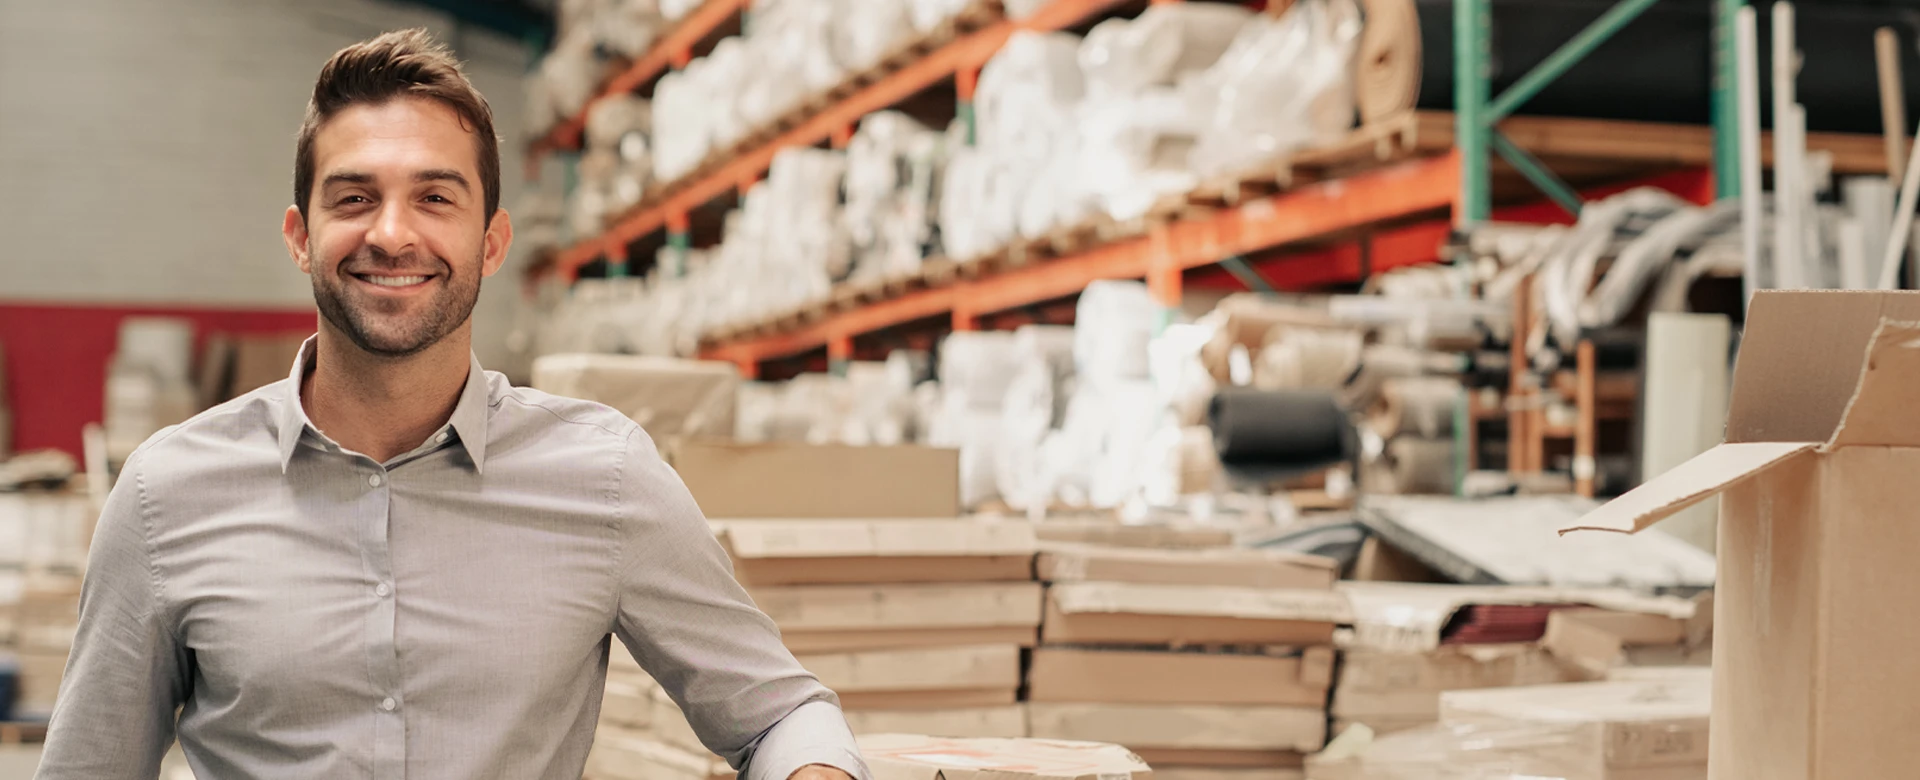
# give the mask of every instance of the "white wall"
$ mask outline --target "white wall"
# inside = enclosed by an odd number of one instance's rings
[[[370,0],[0,0],[0,237],[0,300],[266,308],[311,305],[310,286],[286,256],[278,231],[290,197],[295,135],[318,68],[335,50],[388,29],[423,25],[454,46],[493,107],[503,144],[503,205],[512,205],[521,180],[523,93],[519,81],[531,55],[520,42],[454,23],[446,14]],[[476,348],[484,362],[498,363],[516,294],[517,269],[525,255],[518,251],[501,274],[485,286],[476,319]]]

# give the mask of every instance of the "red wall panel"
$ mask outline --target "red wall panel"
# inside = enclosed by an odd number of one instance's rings
[[[115,348],[120,320],[130,316],[170,316],[192,320],[196,329],[196,360],[207,336],[215,332],[253,334],[311,332],[317,327],[313,308],[253,309],[38,303],[0,300],[0,348],[5,355],[6,401],[14,416],[13,449],[18,451],[53,447],[80,456],[82,426],[102,418],[107,363]]]

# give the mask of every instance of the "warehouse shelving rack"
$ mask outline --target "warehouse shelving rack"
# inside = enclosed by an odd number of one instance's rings
[[[781,313],[703,346],[703,356],[736,363],[747,377],[757,376],[763,362],[824,349],[830,363],[853,358],[855,338],[909,323],[945,318],[951,330],[975,330],[983,316],[1070,296],[1097,279],[1145,279],[1156,300],[1169,307],[1178,303],[1185,271],[1219,264],[1255,285],[1291,288],[1355,281],[1396,266],[1437,261],[1452,225],[1468,225],[1493,218],[1564,222],[1568,216],[1533,207],[1492,208],[1497,189],[1505,202],[1535,186],[1566,212],[1577,213],[1581,187],[1681,171],[1696,191],[1681,194],[1703,203],[1737,185],[1726,86],[1731,83],[1729,37],[1718,31],[1714,128],[1510,115],[1514,109],[1657,0],[1623,0],[1498,98],[1488,98],[1489,0],[1456,0],[1456,112],[1419,112],[1405,147],[1341,175],[1248,200],[1161,210],[1153,220],[1061,252],[956,274],[948,261],[930,261],[927,275],[893,282],[878,292]],[[1120,0],[1052,0],[1026,20],[994,20],[879,74],[862,74],[839,97],[660,188],[660,194],[559,254],[554,270],[570,280],[587,264],[606,259],[609,270],[624,269],[628,244],[664,229],[670,246],[686,249],[689,212],[758,181],[781,148],[843,142],[860,118],[951,78],[964,116],[978,70],[1017,30],[1057,31],[1088,23],[1120,5]],[[687,48],[743,9],[742,0],[710,0],[609,86],[607,92],[631,90],[664,72],[664,63],[685,62]],[[1836,173],[1885,172],[1882,142],[1878,137],[1812,134],[1808,146],[1834,152]],[[1255,274],[1240,258],[1277,249],[1289,254]],[[578,139],[577,118],[541,140],[552,149]],[[1741,0],[1716,0],[1723,28]],[[1496,166],[1490,152],[1505,158],[1507,167]]]

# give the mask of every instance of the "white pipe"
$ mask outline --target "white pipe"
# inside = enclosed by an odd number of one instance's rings
[[[1783,289],[1800,289],[1807,286],[1802,254],[1804,228],[1800,218],[1803,193],[1799,180],[1804,176],[1804,165],[1796,145],[1793,131],[1796,100],[1794,80],[1798,67],[1794,33],[1794,8],[1790,2],[1777,2],[1773,5],[1772,52],[1775,205],[1774,278],[1775,286]]]
[[[1916,141],[1910,145],[1911,151],[1905,167],[1903,180],[1894,216],[1894,225],[1882,260],[1878,290],[1899,290],[1899,274],[1901,263],[1912,235],[1916,195],[1920,197],[1920,129],[1916,129]]]
[[[1767,250],[1763,243],[1762,226],[1764,218],[1764,186],[1761,162],[1760,80],[1757,53],[1757,13],[1752,6],[1743,4],[1736,13],[1737,102],[1740,151],[1742,230],[1745,266],[1744,280],[1746,299],[1762,286],[1761,269],[1766,265],[1763,260]]]

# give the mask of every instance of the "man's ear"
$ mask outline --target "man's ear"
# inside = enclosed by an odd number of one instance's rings
[[[506,209],[498,208],[488,223],[484,240],[482,277],[491,277],[502,267],[510,249],[513,233],[510,216]]]
[[[308,250],[309,236],[305,219],[300,212],[297,206],[288,206],[283,221],[283,238],[290,256],[301,271],[308,274],[312,273],[311,260]]]

